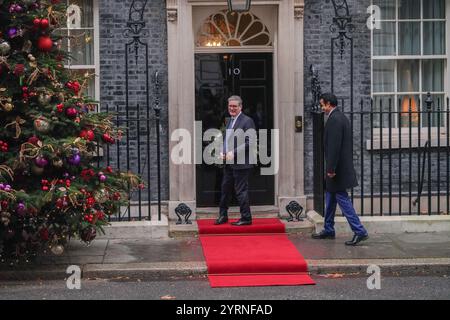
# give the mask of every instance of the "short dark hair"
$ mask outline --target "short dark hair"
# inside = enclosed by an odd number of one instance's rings
[[[330,93],[325,93],[320,96],[320,97],[324,102],[325,103],[329,103],[332,105],[330,106],[336,107],[338,103],[337,97],[334,94]]]

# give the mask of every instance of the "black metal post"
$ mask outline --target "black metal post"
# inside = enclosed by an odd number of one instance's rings
[[[160,142],[161,144],[160,135],[160,113],[161,109],[159,103],[160,105],[160,84],[159,73],[160,72],[156,71],[154,76],[155,88],[155,100],[154,107],[156,127],[157,147],[157,184],[158,200],[157,198],[158,204],[158,220],[161,220],[161,165]]]
[[[428,125],[428,148],[427,152],[428,160],[428,214],[431,215],[432,211],[432,207],[431,198],[432,194],[432,190],[431,161],[431,135],[432,115],[434,103],[430,93],[427,93],[426,103],[427,107]]]
[[[314,184],[313,188],[314,194],[314,209],[324,217],[325,210],[324,192],[325,186],[324,143],[323,139],[324,129],[324,114],[320,107],[320,103],[321,89],[318,72],[313,66],[310,67],[311,81],[311,88],[313,101],[311,108],[311,114],[313,122],[313,164]]]

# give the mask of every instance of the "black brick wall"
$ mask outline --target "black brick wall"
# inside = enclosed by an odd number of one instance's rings
[[[139,128],[136,121],[129,122],[129,136],[125,136],[120,145],[119,150],[114,146],[110,148],[111,164],[117,168],[119,159],[121,170],[127,170],[128,164],[131,171],[141,174],[145,181],[148,182],[148,170],[150,166],[150,182],[152,190],[152,199],[156,199],[156,183],[157,179],[156,160],[156,136],[153,106],[155,100],[154,87],[151,81],[149,86],[150,98],[149,106],[147,106],[146,97],[145,52],[144,46],[139,48],[138,64],[135,63],[134,48],[129,51],[129,72],[129,89],[128,118],[133,119],[147,119],[147,107],[149,107],[150,116],[149,127],[147,121],[141,121]],[[125,119],[126,115],[126,78],[125,45],[133,39],[124,35],[131,1],[107,0],[100,0],[99,10],[100,18],[100,93],[103,111],[108,104],[109,110],[115,111],[118,106],[119,119]],[[160,133],[161,131],[162,199],[168,199],[168,132],[167,63],[167,38],[165,0],[153,0],[148,2],[144,17],[146,25],[142,33],[141,41],[148,44],[148,55],[150,81],[155,71],[159,71],[161,80],[160,108],[162,107]],[[149,164],[147,160],[147,149],[149,145],[151,154]],[[147,199],[147,191],[144,190],[142,199]],[[141,166],[139,171],[138,159],[140,156]],[[121,122],[120,126],[126,126],[126,122]],[[150,144],[148,142],[147,135],[150,135]],[[138,113],[137,104],[141,105]],[[126,161],[129,153],[129,164]]]

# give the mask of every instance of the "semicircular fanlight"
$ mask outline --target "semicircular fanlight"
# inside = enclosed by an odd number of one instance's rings
[[[196,45],[199,47],[228,47],[251,46],[272,46],[272,43],[269,30],[259,18],[253,14],[248,12],[236,13],[229,12],[225,9],[209,16],[203,23],[198,32]]]

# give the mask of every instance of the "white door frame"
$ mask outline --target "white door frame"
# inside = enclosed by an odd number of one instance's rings
[[[280,153],[279,162],[279,171],[275,178],[275,197],[274,202],[279,208],[281,217],[287,215],[285,208],[290,201],[295,200],[306,209],[306,197],[304,193],[303,133],[295,133],[295,116],[303,116],[304,109],[303,84],[303,16],[304,0],[290,0],[268,1],[252,1],[252,6],[277,6],[275,24],[273,32],[274,106],[274,128],[279,130],[279,149]],[[196,6],[222,6],[226,9],[226,0],[167,0],[168,66],[169,122],[169,138],[175,130],[180,128],[188,130],[193,138],[195,134],[195,81],[194,54],[203,50],[195,50],[195,37],[196,31],[193,27],[193,11]],[[195,163],[178,165],[170,161],[170,154],[177,141],[169,141],[169,218],[173,219],[177,218],[174,210],[180,203],[184,203],[190,207],[193,213],[191,217],[195,220],[196,203],[195,174]],[[192,143],[191,155],[195,156],[195,148]],[[243,53],[246,48],[238,51]],[[173,135],[174,140],[178,139]]]

